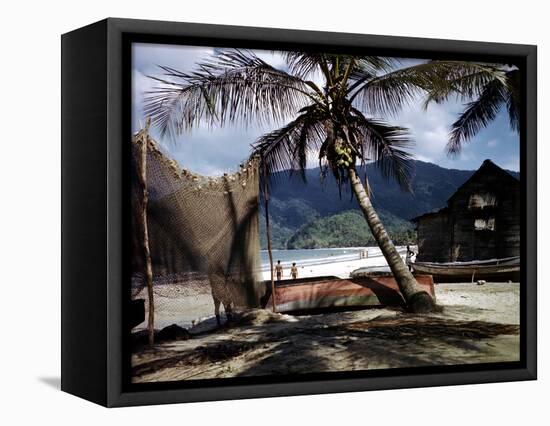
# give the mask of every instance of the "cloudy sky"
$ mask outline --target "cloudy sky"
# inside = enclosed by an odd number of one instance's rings
[[[502,167],[510,170],[519,171],[519,135],[509,128],[506,114],[502,111],[492,124],[480,132],[470,143],[466,144],[461,154],[455,158],[448,157],[445,152],[449,128],[462,108],[461,104],[455,101],[448,102],[443,105],[430,105],[427,111],[423,110],[420,100],[386,121],[409,128],[415,140],[415,145],[412,151],[417,159],[434,163],[446,168],[465,169],[477,169],[485,158],[489,158]],[[153,135],[168,155],[175,159],[184,167],[204,175],[215,175],[234,170],[239,163],[249,155],[251,144],[262,134],[280,126],[276,124],[265,127],[246,127],[236,124],[212,128],[198,128],[189,133],[181,135],[176,142],[161,138],[156,130],[152,130]],[[143,93],[157,84],[146,76],[153,75],[160,76],[158,65],[168,66],[181,71],[191,71],[196,63],[213,52],[213,48],[149,44],[133,44],[132,53],[132,125],[134,131],[138,130],[144,122],[142,107]],[[268,63],[280,68],[284,68],[284,62],[278,53],[256,50],[255,53]],[[317,161],[311,161],[311,167],[317,166]],[[406,64],[415,60],[405,60]]]

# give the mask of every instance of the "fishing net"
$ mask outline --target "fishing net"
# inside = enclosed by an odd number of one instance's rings
[[[258,210],[259,196],[259,182],[258,159],[253,159],[242,165],[237,172],[217,177],[202,176],[180,168],[178,164],[164,155],[145,129],[136,134],[132,141],[131,182],[133,240],[132,267],[132,298],[146,298],[144,305],[148,306],[145,275],[142,230],[136,215],[143,197],[139,176],[141,144],[146,143],[146,185],[148,193],[147,216],[148,235],[153,277],[153,289],[155,309],[155,329],[173,323],[181,324],[193,317],[205,316],[213,313],[212,297],[226,306],[257,307],[262,293],[262,284],[258,278],[260,261]],[[208,307],[199,308],[199,298],[205,304],[205,295],[210,295]]]

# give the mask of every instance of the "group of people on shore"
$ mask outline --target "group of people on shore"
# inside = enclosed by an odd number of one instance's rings
[[[283,267],[280,260],[278,260],[276,265],[275,266],[276,279],[279,281],[282,279],[283,275]],[[290,270],[290,275],[293,279],[297,279],[298,275],[298,269],[295,262],[293,262],[291,267]]]
[[[406,258],[405,262],[409,269],[412,270],[412,265],[417,254],[408,244],[406,247]],[[283,276],[283,266],[280,260],[277,260],[277,264],[275,266],[275,270],[276,280],[278,281],[282,280]],[[294,280],[298,278],[298,268],[295,262],[293,262],[290,271],[290,277]],[[359,258],[362,259],[368,258],[368,250],[364,250],[360,252]]]

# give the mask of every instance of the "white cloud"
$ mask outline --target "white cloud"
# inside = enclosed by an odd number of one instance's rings
[[[132,46],[132,67],[146,73],[159,73],[159,65],[167,66],[180,71],[189,71],[194,67],[197,62],[211,54],[214,49],[209,47],[158,44],[142,43],[134,43]]]
[[[286,70],[287,65],[280,53],[264,50],[254,50],[254,52],[258,57],[272,66],[276,68]]]
[[[433,161],[429,158],[425,156],[420,154],[416,154],[415,157],[415,159],[420,161],[427,162],[431,162]]]
[[[418,99],[395,116],[386,120],[392,124],[408,127],[415,144],[412,151],[416,159],[449,167],[474,169],[481,158],[494,157],[508,158],[508,152],[502,152],[501,148],[506,146],[507,138],[503,138],[502,133],[479,135],[479,140],[465,145],[460,155],[452,159],[447,157],[445,148],[449,138],[449,130],[463,106],[457,101],[447,102],[443,105],[431,104],[425,111],[422,101]],[[218,174],[232,170],[250,153],[250,146],[261,134],[279,127],[282,123],[273,123],[269,126],[253,126],[245,129],[243,125],[229,125],[222,128],[199,127],[190,134],[182,135],[177,144],[169,143],[164,144],[167,152],[185,167],[190,167],[197,172],[205,174]],[[133,98],[133,130],[139,129],[139,121],[144,121],[142,110],[143,93],[158,84],[146,75],[158,75],[162,72],[157,65],[164,65],[183,71],[192,71],[197,62],[214,52],[213,48],[199,47],[144,44],[135,44],[133,48],[132,94]],[[255,51],[260,58],[278,68],[287,69],[281,54],[265,50]],[[318,167],[317,152],[308,153],[308,167]],[[510,169],[516,170],[519,166],[517,158],[510,156],[510,161],[506,162]],[[320,85],[324,82],[319,73],[310,77],[314,82]],[[419,60],[410,60],[404,59],[403,66],[414,65]],[[510,137],[513,142],[518,137],[513,133]]]
[[[413,152],[418,159],[423,159],[423,161],[436,162],[443,156],[445,156],[445,148],[449,138],[449,131],[450,125],[454,120],[454,115],[447,105],[430,104],[426,111],[424,109],[421,99],[418,100],[405,108],[391,121],[408,128],[414,140],[415,144]]]
[[[132,128],[134,132],[140,129],[140,121],[143,125],[145,118],[142,112],[142,106],[144,93],[160,84],[147,76],[161,76],[162,72],[158,65],[170,67],[180,71],[191,71],[197,62],[206,57],[213,52],[213,48],[205,47],[186,46],[144,43],[133,43],[132,48],[132,101],[133,105],[132,114]]]
[[[500,167],[507,170],[518,171],[520,170],[519,165],[519,158],[517,157],[510,157],[507,159],[502,161],[496,162]]]

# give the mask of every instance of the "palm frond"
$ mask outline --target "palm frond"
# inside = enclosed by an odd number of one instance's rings
[[[308,85],[300,78],[273,67],[249,51],[233,50],[225,50],[217,53],[199,64],[194,72],[186,73],[167,67],[161,67],[162,75],[149,77],[161,84],[145,94],[144,105],[144,113],[152,118],[153,123],[158,126],[163,134],[169,132],[177,134],[195,127],[202,121],[210,125],[239,121],[246,125],[253,123],[261,124],[279,122],[295,114],[301,108],[312,101],[311,91]]]
[[[324,131],[322,123],[322,117],[313,112],[316,106],[312,106],[294,120],[282,127],[266,134],[257,139],[253,145],[252,156],[259,156],[264,164],[267,174],[271,176],[274,172],[289,170],[292,172],[297,170],[305,181],[305,171],[307,164],[307,157],[308,153],[318,151],[324,137]]]
[[[350,75],[350,80],[352,85],[355,84],[360,85],[360,84],[377,76],[381,73],[387,73],[396,69],[401,62],[396,58],[369,56],[356,57],[355,65]]]
[[[498,80],[494,80],[484,86],[483,90],[480,95],[476,100],[466,104],[466,108],[452,125],[450,139],[447,145],[447,151],[449,155],[455,155],[459,153],[462,147],[463,143],[473,137],[478,131],[487,126],[496,116],[506,99],[506,93],[504,85]]]
[[[425,108],[431,102],[441,103],[448,100],[450,96],[456,96],[459,100],[468,101],[481,95],[485,85],[495,80],[499,81],[503,84],[506,84],[506,75],[497,64],[493,64],[459,61],[434,61],[431,63],[437,65],[437,75],[438,81],[444,83],[431,87],[425,101]]]
[[[350,86],[350,100],[360,109],[376,115],[393,115],[400,111],[403,107],[417,99],[418,95],[424,92],[434,91],[444,84],[441,75],[441,67],[434,62],[430,62],[399,69],[377,76],[367,72],[362,79],[359,74],[355,76],[356,82]]]
[[[509,118],[510,127],[515,131],[519,131],[520,123],[520,70],[513,70],[506,73],[507,80],[506,85],[508,94],[506,102]]]
[[[293,51],[288,51],[281,53],[291,73],[303,79],[311,78],[314,74],[322,69],[327,63],[330,57],[329,54],[315,52]]]
[[[311,78],[315,73],[320,72],[326,75],[334,65],[337,59],[340,66],[343,69],[352,62],[349,72],[350,79],[357,80],[367,74],[374,76],[381,72],[388,72],[396,67],[399,62],[394,58],[375,56],[359,56],[312,52],[296,51],[283,52],[283,56],[292,74],[298,76],[303,79]]]
[[[395,179],[403,190],[411,192],[411,180],[413,169],[413,156],[410,151],[413,145],[408,129],[398,126],[391,125],[382,120],[366,118],[359,110],[354,109],[352,121],[353,125],[359,133],[360,137],[358,141],[361,145],[361,154],[364,161],[373,160],[385,179]]]

